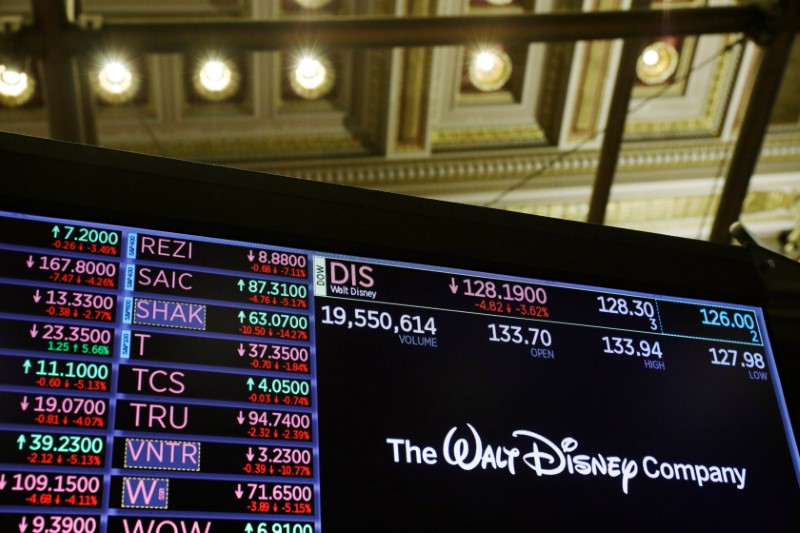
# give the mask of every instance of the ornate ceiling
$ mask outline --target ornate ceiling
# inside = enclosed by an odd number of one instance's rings
[[[304,0],[87,0],[67,3],[66,14],[52,0],[3,0],[0,6],[0,58],[24,56],[37,90],[27,104],[0,107],[0,130],[89,142],[104,146],[460,202],[705,239],[714,225],[738,214],[753,232],[774,246],[800,220],[800,51],[795,33],[800,26],[794,2],[669,1],[607,0]],[[95,81],[100,58],[111,53],[127,58],[141,87],[129,103],[111,105],[98,97]],[[242,83],[226,98],[213,102],[194,88],[191,69],[208,52],[224,56],[233,64]],[[335,74],[329,93],[310,100],[295,92],[289,82],[297,59],[303,53],[325,58]],[[486,46],[505,53],[511,72],[487,91],[469,77],[475,51]],[[653,66],[642,63],[642,50],[654,44]],[[75,58],[73,74],[58,66]],[[644,12],[639,25],[624,17]],[[80,117],[64,116],[79,107]]]

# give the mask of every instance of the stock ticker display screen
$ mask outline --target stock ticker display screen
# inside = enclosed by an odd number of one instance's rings
[[[324,531],[529,531],[535,528],[577,530],[597,524],[654,530],[682,525],[770,530],[798,528],[798,455],[761,309],[754,307],[283,247],[89,222],[4,212],[0,222],[0,531],[27,533],[308,533]]]

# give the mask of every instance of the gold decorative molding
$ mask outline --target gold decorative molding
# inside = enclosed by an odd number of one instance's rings
[[[547,139],[542,128],[537,125],[532,126],[458,129],[440,129],[432,132],[432,142],[434,151],[455,150],[471,147],[491,148],[517,146],[532,146],[546,144]]]
[[[779,209],[784,210],[791,210],[796,204],[800,190],[800,184],[798,184],[798,188],[794,190],[777,190],[751,191],[745,198],[742,210],[743,214],[750,214],[758,212],[770,211]]]
[[[337,155],[342,156],[362,156],[368,153],[358,139],[340,134],[305,134],[298,135],[278,135],[270,137],[243,137],[225,136],[191,140],[160,137],[157,145],[149,139],[136,142],[106,142],[104,146],[128,151],[210,162],[231,162],[238,158],[247,159],[254,156],[266,160],[272,159],[279,160]]]
[[[215,0],[211,2],[191,2],[184,0],[140,0],[136,2],[122,2],[118,0],[82,0],[81,7],[84,12],[101,14],[106,21],[143,22],[152,22],[156,20],[167,20],[177,18],[181,19],[216,20],[247,18],[251,17],[253,0]]]
[[[534,188],[537,179],[552,177],[579,177],[588,184],[596,169],[599,153],[595,151],[581,151],[566,155],[550,147],[534,149],[498,151],[490,155],[473,155],[468,152],[457,154],[437,154],[427,158],[400,160],[377,160],[369,157],[360,162],[341,163],[334,159],[312,161],[249,163],[244,167],[285,174],[308,179],[379,188],[383,187],[461,183],[480,183],[483,189],[494,187],[493,182],[516,179],[531,175],[538,176],[530,182]],[[716,171],[721,161],[730,157],[733,144],[714,141],[705,142],[661,143],[657,146],[625,145],[619,158],[617,179],[624,181],[627,174],[635,176],[642,172],[674,171],[688,173],[700,168],[703,174]],[[760,164],[783,163],[797,163],[800,168],[800,131],[787,134],[768,135],[762,147]]]
[[[706,217],[716,212],[719,201],[719,195],[692,195],[690,196],[675,196],[640,199],[611,200],[608,204],[606,215],[606,225],[619,225],[677,219],[698,218]],[[797,199],[797,193],[793,191],[769,190],[765,191],[751,191],[746,196],[742,212],[746,215],[777,210],[790,210]],[[588,214],[588,197],[585,202],[574,202],[537,205],[508,205],[505,209],[523,213],[579,221],[585,221]]]

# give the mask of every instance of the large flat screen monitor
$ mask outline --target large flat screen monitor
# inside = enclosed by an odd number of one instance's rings
[[[326,532],[664,530],[799,531],[800,496],[798,451],[763,308],[765,294],[745,250],[298,181],[292,179],[2,135],[3,174],[0,220],[0,531],[27,533],[299,533]]]

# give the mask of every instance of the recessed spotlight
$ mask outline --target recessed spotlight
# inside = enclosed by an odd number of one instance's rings
[[[306,99],[314,99],[319,98],[327,94],[333,87],[335,80],[335,74],[332,64],[325,58],[309,56],[303,56],[298,60],[290,77],[290,84],[293,91],[299,96]]]
[[[477,54],[475,58],[475,65],[477,69],[485,73],[490,72],[497,67],[500,63],[498,56],[494,53],[484,51]]]
[[[497,48],[481,48],[472,53],[468,68],[468,77],[471,84],[481,91],[488,92],[500,89],[509,80],[512,70],[512,64],[508,55],[503,51]]]
[[[638,58],[636,69],[637,75],[642,82],[646,84],[651,85],[662,83],[669,79],[675,72],[678,65],[679,55],[675,47],[668,43],[663,41],[657,41],[647,46]]]
[[[327,76],[326,68],[319,59],[310,58],[306,57],[301,60],[295,70],[295,77],[298,83],[305,89],[315,89],[324,83]]]
[[[0,104],[9,107],[15,107],[23,105],[29,101],[34,93],[34,80],[25,72],[9,65],[0,64]]]
[[[659,60],[659,54],[656,50],[650,49],[645,51],[642,55],[642,60],[645,65],[649,66],[653,66],[657,64]]]
[[[235,93],[239,86],[239,73],[235,63],[227,59],[215,57],[198,63],[193,76],[193,83],[196,90],[200,95],[209,100],[214,101],[221,101],[227,99]]]
[[[138,91],[140,83],[138,76],[134,73],[129,65],[124,61],[120,59],[112,59],[104,62],[99,70],[95,79],[99,97],[108,104],[120,104],[128,102],[133,99]]]

